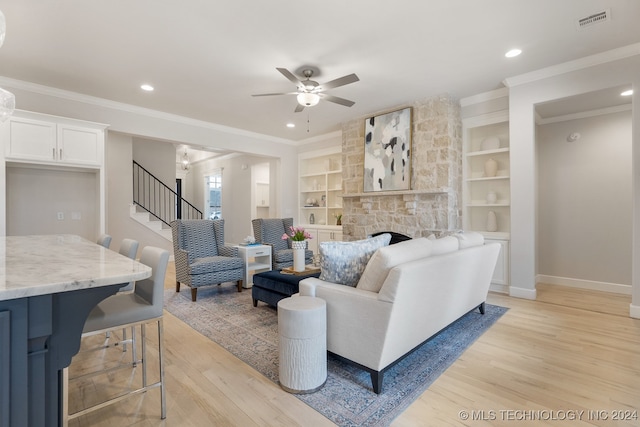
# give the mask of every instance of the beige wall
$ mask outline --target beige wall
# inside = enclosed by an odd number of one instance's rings
[[[537,137],[538,167],[538,274],[552,277],[593,281],[631,286],[632,175],[631,166],[631,111],[617,113],[538,126]],[[567,136],[574,132],[580,133],[581,138],[573,142],[567,142]]]
[[[97,237],[99,210],[98,173],[93,171],[85,172],[24,167],[6,167],[6,204],[7,208],[6,231],[7,235],[60,234],[76,234],[94,242]],[[63,214],[63,219],[58,219],[58,213]]]

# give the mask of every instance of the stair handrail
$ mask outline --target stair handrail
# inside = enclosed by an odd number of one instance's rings
[[[183,198],[179,196],[177,192],[172,189],[133,159],[133,203],[141,208],[165,224],[169,225],[175,219],[203,219],[203,213],[192,204]]]

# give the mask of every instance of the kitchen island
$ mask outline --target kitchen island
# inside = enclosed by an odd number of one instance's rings
[[[19,426],[62,426],[62,403],[66,391],[62,390],[62,370],[70,365],[72,357],[78,352],[84,323],[89,313],[100,301],[117,292],[126,283],[151,277],[151,268],[78,236],[70,235],[0,236],[0,427]]]

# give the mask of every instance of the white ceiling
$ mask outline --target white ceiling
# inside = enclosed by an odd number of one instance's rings
[[[296,141],[338,130],[342,122],[447,92],[460,98],[501,87],[505,78],[620,47],[640,42],[640,0],[390,0],[327,0],[320,2],[284,0],[185,1],[151,0],[0,0],[0,7],[7,19],[7,37],[0,51],[0,76],[17,79]],[[322,74],[314,77],[321,83],[355,72],[361,81],[328,92],[357,102],[350,108],[324,101],[297,114],[295,96],[255,97],[251,94],[292,91],[295,87],[275,69],[280,66],[295,72],[304,65],[318,66]],[[575,20],[608,8],[612,19],[578,31]],[[505,51],[520,46],[524,54],[510,60],[504,57]],[[150,94],[138,88],[145,81],[157,88]],[[285,128],[286,122],[296,123],[296,129]]]

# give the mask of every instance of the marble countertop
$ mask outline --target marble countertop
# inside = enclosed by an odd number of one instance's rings
[[[110,285],[144,279],[151,276],[152,268],[75,235],[41,235],[39,236],[14,236],[0,237],[0,301]]]

